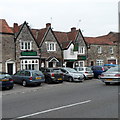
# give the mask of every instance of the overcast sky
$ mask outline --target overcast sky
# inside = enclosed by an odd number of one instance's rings
[[[81,29],[84,36],[98,36],[107,34],[111,31],[114,32],[118,32],[118,1],[120,0],[1,0],[0,5],[0,18],[2,19],[6,19],[6,20],[10,26],[14,26],[13,25],[14,22],[20,24],[21,24],[25,21],[27,21],[32,28],[35,28],[40,29],[45,27],[46,23],[51,23],[54,31],[58,31],[69,32],[72,26],[73,27],[79,28]]]

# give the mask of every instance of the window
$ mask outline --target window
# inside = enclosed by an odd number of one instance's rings
[[[30,41],[22,41],[20,44],[20,49],[23,50],[31,50],[32,48],[32,42]]]
[[[47,51],[56,51],[56,42],[46,42],[47,47]]]
[[[33,60],[21,60],[21,70],[25,69],[26,70],[39,70],[39,60],[35,59]]]
[[[103,65],[103,60],[96,60],[96,65],[100,65],[98,66]]]
[[[113,47],[110,47],[109,50],[110,50],[110,54],[111,54],[115,53],[113,51]]]
[[[98,53],[102,53],[102,49],[99,45],[97,49]]]
[[[83,46],[79,46],[78,52],[81,54],[85,54],[85,47]]]

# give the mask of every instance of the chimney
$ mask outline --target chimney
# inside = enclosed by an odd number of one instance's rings
[[[72,32],[76,31],[76,27],[72,27],[71,29],[71,33]]]
[[[46,26],[46,28],[51,27],[51,23],[47,23]]]
[[[13,32],[15,33],[19,32],[19,27],[17,23],[14,23],[13,28]]]

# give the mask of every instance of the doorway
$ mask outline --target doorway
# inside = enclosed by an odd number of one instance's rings
[[[13,63],[8,63],[7,66],[8,74],[13,75]]]
[[[66,68],[67,67],[73,68],[73,63],[75,62],[67,62],[66,64]]]

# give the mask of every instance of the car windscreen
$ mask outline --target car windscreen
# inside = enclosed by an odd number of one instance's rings
[[[92,67],[86,67],[86,71],[92,71],[91,68]]]
[[[0,79],[6,78],[10,78],[11,76],[8,74],[0,74]]]
[[[42,74],[42,72],[40,71],[35,71],[31,74],[33,74],[33,76],[41,76]]]
[[[65,70],[67,70],[69,72],[73,73],[78,72],[74,69],[70,68],[65,68]]]
[[[107,72],[120,72],[120,66],[116,66],[118,67],[113,67],[107,70]]]

